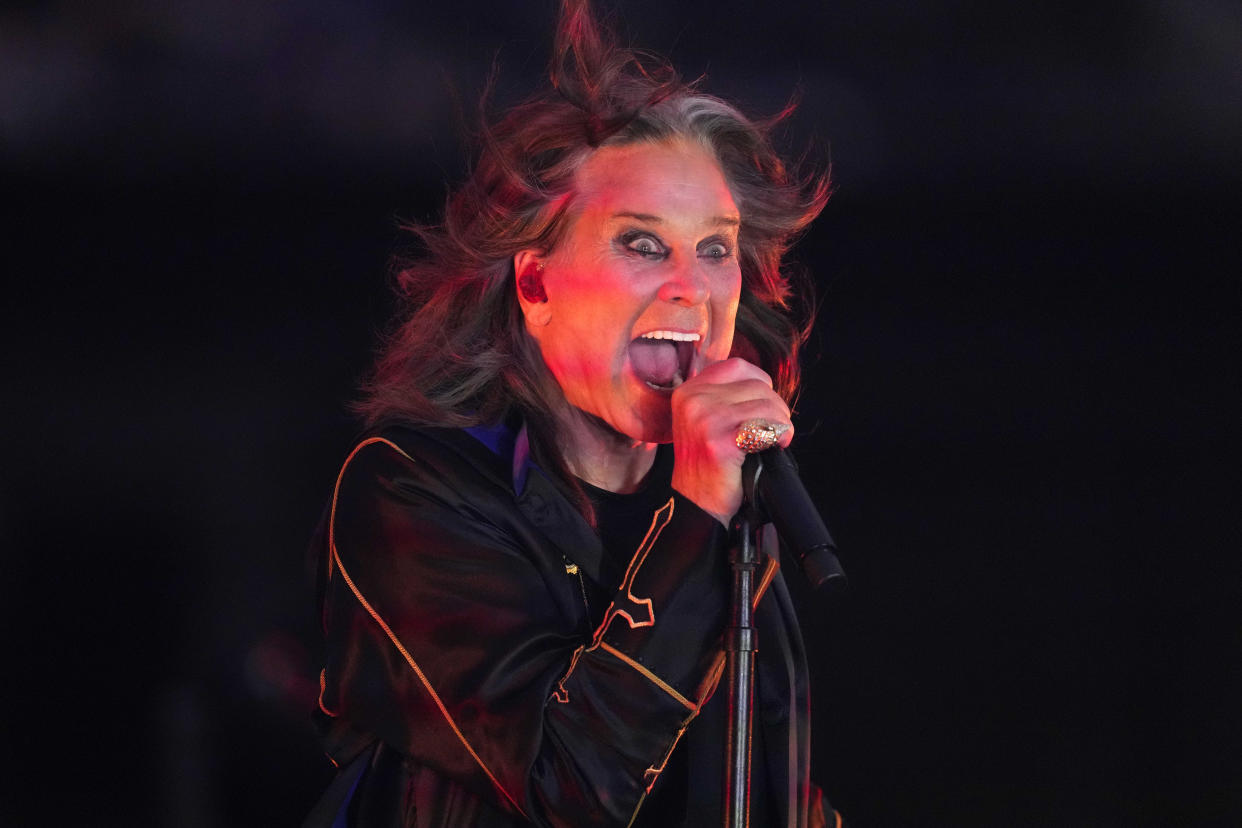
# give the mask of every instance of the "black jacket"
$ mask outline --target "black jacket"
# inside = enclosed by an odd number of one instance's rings
[[[321,544],[326,655],[318,717],[328,755],[343,770],[306,825],[343,825],[346,807],[353,825],[468,826],[626,826],[632,823],[677,743],[717,685],[723,665],[720,643],[728,595],[726,532],[715,519],[675,492],[652,517],[650,528],[619,581],[609,577],[599,537],[530,458],[525,432],[496,427],[465,430],[391,428],[361,442],[348,457],[338,478]],[[755,721],[766,755],[755,756],[752,773],[764,773],[782,827],[822,824],[818,793],[808,779],[809,730],[805,659],[793,611],[775,560],[770,558],[761,576],[757,617],[761,646]],[[615,597],[597,627],[592,625],[581,578],[608,585]],[[688,824],[720,822],[696,809]]]

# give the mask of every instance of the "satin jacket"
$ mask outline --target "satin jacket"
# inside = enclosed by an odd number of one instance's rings
[[[650,529],[619,579],[610,575],[598,535],[531,459],[525,431],[499,427],[458,430],[393,427],[359,442],[342,467],[320,539],[322,608],[326,653],[317,718],[328,755],[342,769],[306,826],[626,826],[633,823],[669,756],[720,680],[724,658],[720,647],[728,599],[727,532],[715,519],[675,492],[651,517]],[[776,560],[769,557],[759,580],[756,617],[761,643],[754,720],[766,748],[753,762],[752,773],[764,773],[783,827],[823,825],[818,789],[809,782],[809,700],[801,636]],[[608,586],[614,597],[598,626],[591,623],[582,577]],[[696,811],[689,824],[719,824],[720,819]]]

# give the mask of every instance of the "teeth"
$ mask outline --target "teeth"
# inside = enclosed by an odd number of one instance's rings
[[[650,382],[645,382],[650,388],[661,391],[666,391],[675,389],[681,385],[684,381],[679,372],[673,379],[670,385],[666,386],[660,386]]]
[[[696,333],[684,333],[675,331],[659,330],[643,334],[640,338],[646,339],[663,340],[669,340],[687,342],[696,342],[700,340],[700,335]]]

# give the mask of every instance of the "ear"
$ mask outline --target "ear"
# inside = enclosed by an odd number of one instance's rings
[[[529,327],[544,327],[550,322],[551,310],[544,287],[543,262],[537,251],[528,249],[519,252],[514,257],[514,270],[518,298],[521,309]]]

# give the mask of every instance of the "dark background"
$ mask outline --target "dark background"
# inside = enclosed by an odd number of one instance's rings
[[[804,475],[835,530],[854,589],[844,606],[804,601],[816,694],[815,776],[856,826],[1240,825],[1242,818],[1236,428],[1225,404],[1236,387],[1242,116],[1242,9],[1219,0],[1100,3],[777,3],[629,0],[622,30],[758,115],[774,113],[797,86],[804,101],[784,144],[831,158],[838,192],[796,255],[815,275],[823,305],[797,422]],[[317,690],[316,627],[303,551],[355,429],[344,408],[390,306],[384,274],[399,218],[430,218],[467,161],[453,95],[469,110],[497,53],[500,104],[533,89],[545,61],[555,14],[553,2],[120,1],[6,4],[0,14],[0,169],[4,185],[4,453],[0,471],[0,591],[4,656],[3,825],[295,826],[332,775],[308,725]]]

